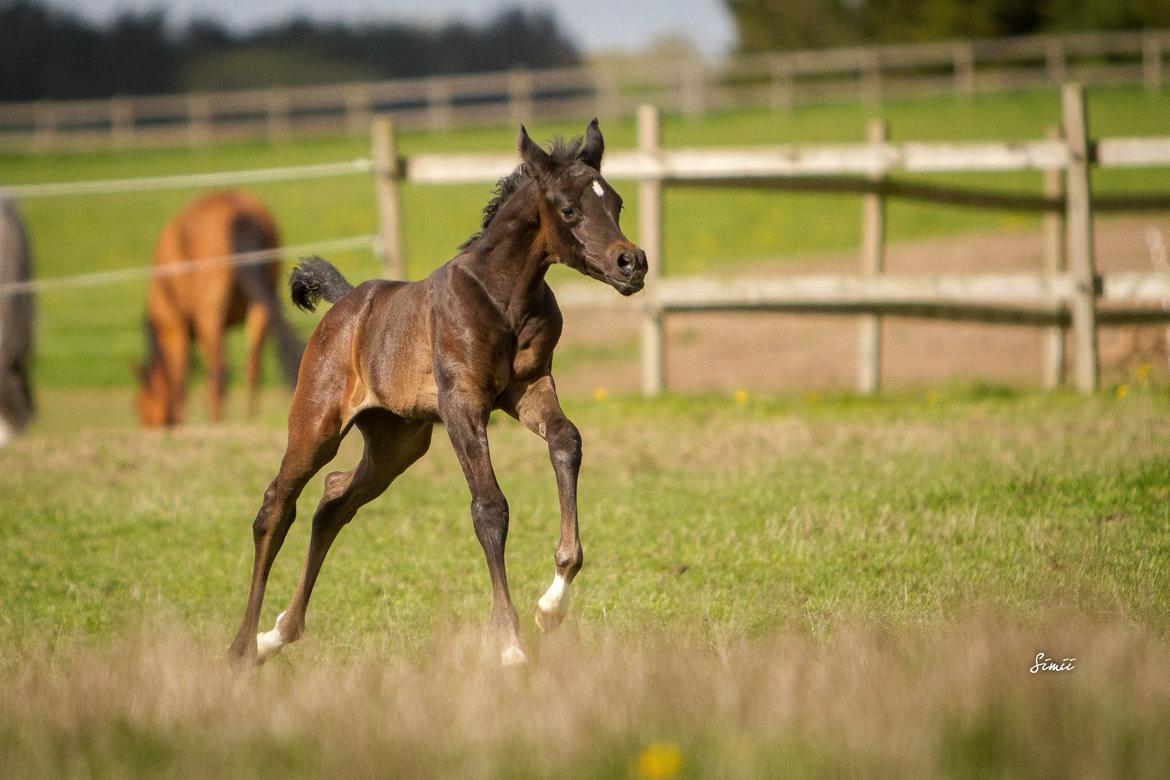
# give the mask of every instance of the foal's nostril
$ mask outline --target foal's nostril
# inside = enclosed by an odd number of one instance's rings
[[[635,269],[644,274],[648,271],[648,261],[644,250],[640,249],[635,249]]]
[[[619,270],[622,274],[628,277],[634,272],[636,265],[636,260],[630,252],[622,252],[617,258],[616,263]]]

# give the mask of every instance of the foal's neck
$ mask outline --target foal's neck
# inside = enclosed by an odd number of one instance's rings
[[[542,287],[545,274],[554,260],[547,252],[542,241],[538,195],[518,192],[500,211],[472,248],[471,265],[485,290],[512,325],[517,326],[523,321]]]

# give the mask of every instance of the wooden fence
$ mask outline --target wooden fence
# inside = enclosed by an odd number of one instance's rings
[[[391,114],[401,127],[446,128],[466,125],[591,116],[610,118],[627,115],[642,103],[693,116],[712,110],[766,106],[786,112],[799,103],[861,99],[876,105],[886,96],[957,94],[1055,87],[1069,79],[1092,85],[1142,85],[1153,93],[1164,87],[1170,30],[1094,33],[740,56],[715,64],[696,60],[478,74],[310,87],[89,100],[0,104],[0,147],[29,149],[176,144],[204,145],[218,140],[265,136],[277,140],[304,134],[365,133],[372,115]]]
[[[671,313],[694,311],[761,311],[860,315],[858,390],[869,394],[880,389],[882,315],[1002,322],[1046,328],[1045,385],[1053,388],[1062,382],[1064,328],[1072,328],[1074,386],[1087,393],[1098,389],[1097,325],[1170,321],[1170,273],[1097,274],[1093,258],[1092,217],[1097,212],[1170,210],[1170,192],[1094,197],[1089,186],[1089,167],[1170,166],[1170,137],[1088,139],[1083,87],[1067,84],[1062,91],[1064,133],[1026,142],[934,143],[890,143],[881,124],[871,127],[868,143],[853,145],[791,146],[738,149],[662,149],[657,108],[645,106],[638,110],[638,149],[608,152],[604,166],[606,178],[638,181],[640,243],[647,253],[651,270],[645,290],[634,302],[642,311],[642,392],[651,396],[666,389],[667,347],[664,322]],[[753,187],[861,193],[863,200],[863,239],[859,275],[720,280],[670,277],[663,251],[662,189],[666,187]],[[1030,274],[899,276],[884,274],[885,200],[892,196],[963,205],[1045,213],[1049,245],[1044,268]],[[426,183],[493,182],[516,166],[515,155],[416,155],[402,159],[395,154],[394,125],[387,117],[373,123],[382,243],[390,277],[401,277],[404,266],[398,192],[400,182]],[[1043,175],[1045,191],[1035,195],[941,186],[892,178],[902,173],[1034,171]],[[620,299],[596,285],[557,291],[562,302],[577,305],[615,305]]]

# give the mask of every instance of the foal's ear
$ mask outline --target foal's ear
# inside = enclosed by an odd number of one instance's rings
[[[539,180],[547,178],[553,170],[554,162],[550,155],[530,138],[525,127],[521,124],[521,130],[517,142],[517,147],[524,163],[532,174]]]
[[[578,156],[580,160],[599,172],[604,149],[604,140],[598,124],[598,120],[594,118],[587,127],[582,148]]]

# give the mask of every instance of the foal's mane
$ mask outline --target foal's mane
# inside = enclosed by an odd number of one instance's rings
[[[492,197],[484,207],[480,230],[473,234],[460,245],[458,249],[465,249],[482,237],[498,212],[518,190],[533,178],[522,162],[508,175],[498,180],[494,188]],[[549,153],[557,165],[567,165],[578,159],[584,144],[583,138],[579,136],[567,140],[560,136],[555,136],[552,141],[552,147]]]

